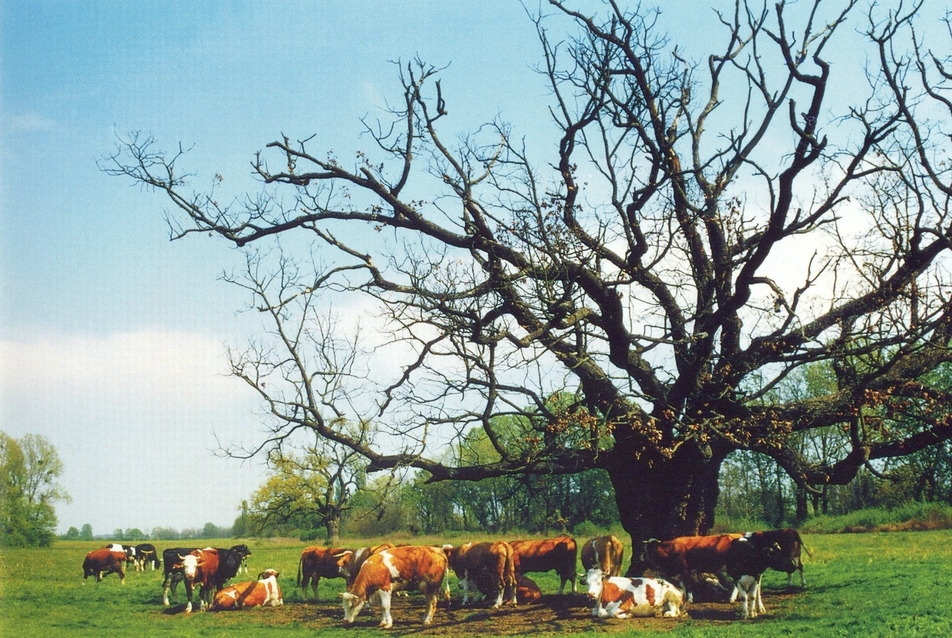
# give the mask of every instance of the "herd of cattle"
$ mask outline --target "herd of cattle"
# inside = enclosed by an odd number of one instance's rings
[[[379,603],[382,628],[392,627],[391,595],[400,590],[421,591],[427,604],[423,624],[431,624],[442,591],[450,601],[448,573],[452,568],[463,591],[463,605],[467,605],[471,594],[480,594],[495,607],[530,603],[542,598],[539,588],[526,573],[555,571],[560,580],[560,596],[571,582],[571,592],[577,592],[577,577],[583,577],[595,617],[680,616],[695,596],[742,601],[741,616],[749,619],[765,611],[760,594],[761,576],[768,568],[788,573],[788,587],[793,573],[799,571],[801,586],[805,585],[800,549],[806,549],[796,529],[786,529],[740,534],[682,537],[665,541],[651,540],[635,543],[627,576],[621,576],[625,546],[612,535],[593,538],[580,546],[569,535],[550,539],[466,543],[462,545],[420,546],[384,544],[360,549],[308,547],[301,553],[296,582],[307,600],[309,586],[316,601],[320,578],[345,578],[346,590],[341,595],[346,625],[374,598]],[[226,587],[226,583],[244,569],[251,551],[244,543],[230,548],[175,548],[163,550],[161,561],[153,544],[113,545],[88,553],[83,564],[84,578],[117,573],[124,584],[126,564],[139,570],[164,564],[163,603],[168,608],[170,591],[174,597],[177,584],[184,581],[187,596],[186,613],[192,610],[193,592],[198,591],[199,608],[216,610],[283,605],[277,570],[268,569],[255,580]],[[584,574],[575,572],[579,553]]]

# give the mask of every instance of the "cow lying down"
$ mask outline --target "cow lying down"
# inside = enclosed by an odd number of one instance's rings
[[[283,604],[282,593],[277,582],[278,572],[273,569],[269,569],[259,574],[259,580],[240,583],[227,587],[216,593],[211,609],[216,610],[241,609],[250,607],[279,606]]]
[[[595,602],[593,617],[605,618],[654,617],[660,612],[663,617],[677,617],[681,615],[684,603],[684,597],[680,590],[669,582],[662,579],[648,578],[608,577],[598,568],[592,568],[585,574],[585,581],[588,586],[588,594]]]

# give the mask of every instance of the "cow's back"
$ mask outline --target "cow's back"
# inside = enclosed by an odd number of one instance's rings
[[[513,551],[513,560],[516,571],[520,573],[556,570],[560,573],[566,569],[575,570],[575,564],[577,557],[577,544],[571,537],[563,536],[554,539],[532,540],[518,540],[508,542]]]
[[[352,585],[347,590],[359,596],[368,597],[379,589],[390,591],[395,583],[405,584],[407,588],[418,589],[427,593],[434,589],[439,590],[448,569],[448,560],[444,552],[436,548],[425,546],[402,546],[384,550],[368,557],[361,567]]]

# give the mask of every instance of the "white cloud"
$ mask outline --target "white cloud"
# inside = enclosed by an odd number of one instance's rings
[[[57,506],[61,530],[89,522],[97,534],[135,527],[147,532],[155,527],[194,528],[208,522],[229,526],[237,515],[237,506],[263,482],[260,465],[216,456],[217,447],[254,439],[259,429],[255,397],[240,381],[227,375],[225,348],[216,337],[195,333],[144,330],[104,335],[52,332],[32,334],[24,338],[0,340],[0,420],[6,433],[18,437],[28,432],[43,435],[55,446],[66,468],[60,482],[72,498],[72,503]]]
[[[6,125],[10,130],[15,131],[35,132],[52,130],[56,126],[56,121],[36,113],[24,113],[22,114],[8,115],[5,119]]]

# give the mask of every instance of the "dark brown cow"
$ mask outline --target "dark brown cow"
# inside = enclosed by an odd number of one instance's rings
[[[470,587],[475,588],[489,598],[495,598],[494,608],[499,608],[505,599],[513,605],[517,605],[516,590],[516,580],[513,557],[513,549],[508,543],[501,541],[495,542],[471,542],[455,547],[445,544],[442,549],[448,557],[449,565],[456,574],[464,591],[463,605],[467,605]]]
[[[345,625],[353,623],[357,615],[369,598],[376,594],[380,602],[382,613],[379,627],[391,629],[393,621],[390,611],[392,592],[397,588],[414,589],[422,592],[427,602],[427,610],[423,620],[424,626],[432,623],[440,590],[448,571],[448,560],[445,553],[438,548],[423,546],[404,546],[388,549],[372,555],[365,561],[352,585],[342,594]]]
[[[642,548],[629,571],[628,576],[641,576],[647,568],[677,582],[687,597],[688,602],[693,602],[693,595],[688,587],[693,571],[720,574],[724,572],[728,549],[734,540],[743,536],[742,534],[725,534],[721,535],[678,537],[667,541],[649,540],[636,545],[634,549]]]
[[[84,570],[83,582],[85,585],[87,577],[95,575],[98,582],[101,582],[104,576],[113,573],[117,573],[121,580],[121,584],[124,584],[125,579],[124,566],[126,559],[126,553],[123,551],[113,551],[108,548],[103,548],[88,553],[85,558],[83,564],[83,572]]]
[[[599,568],[606,577],[620,576],[624,557],[624,545],[614,534],[593,538],[582,545],[580,555],[581,564],[585,572],[595,567]]]
[[[804,544],[797,530],[792,528],[754,532],[749,532],[743,537],[757,541],[766,546],[776,544],[777,548],[772,552],[769,568],[787,573],[787,587],[791,586],[792,572],[799,571],[802,588],[806,585],[801,557],[801,550],[805,550],[812,558],[812,553]]]
[[[524,604],[536,602],[541,599],[541,592],[537,584],[532,579],[520,574],[517,578],[517,587],[516,591],[518,604]]]
[[[316,546],[309,546],[303,550],[299,562],[299,566],[296,583],[301,587],[303,597],[307,600],[307,590],[310,583],[315,601],[319,599],[318,586],[321,578],[339,578],[344,577],[339,568],[338,557],[342,553],[352,551],[342,548],[327,548]]]
[[[571,581],[572,585],[572,593],[576,592],[576,581],[577,545],[573,538],[564,535],[556,538],[540,540],[518,540],[509,542],[514,552],[514,566],[517,574],[525,574],[531,572],[545,572],[555,570],[561,580],[558,593],[562,595],[566,582]]]

